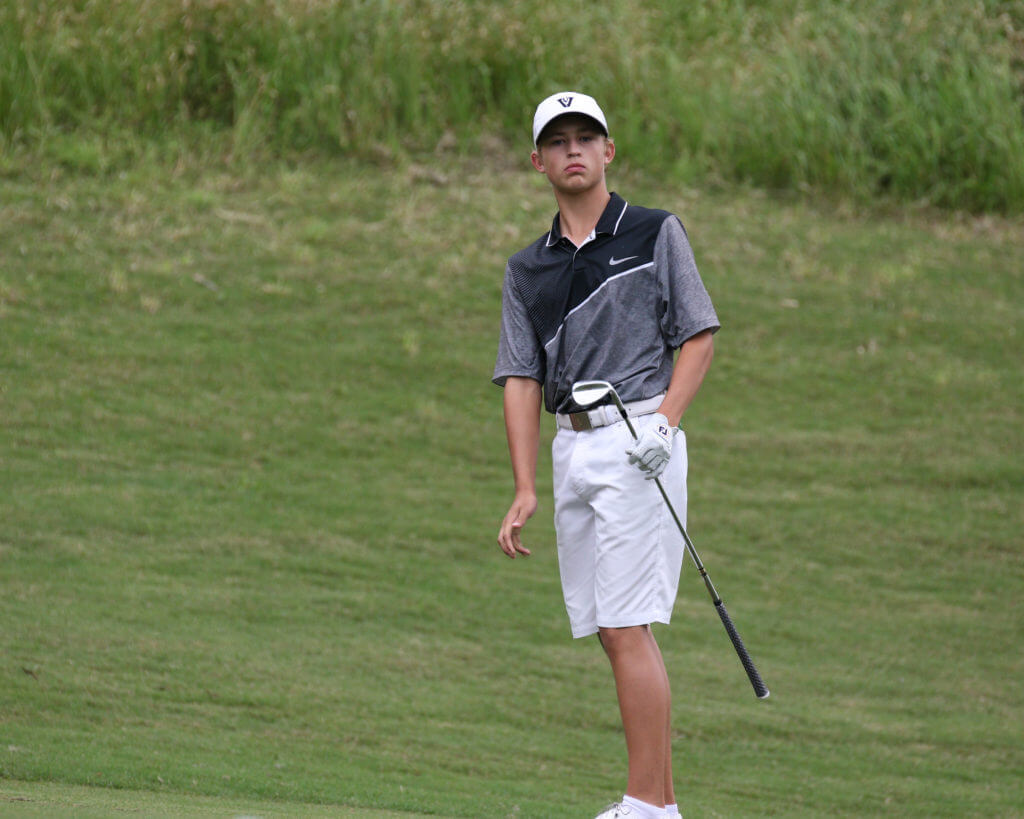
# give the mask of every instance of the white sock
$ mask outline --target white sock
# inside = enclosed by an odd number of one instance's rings
[[[662,819],[666,816],[665,809],[655,805],[644,802],[624,794],[621,804],[630,808],[639,819]]]
[[[665,807],[666,812],[669,817],[682,817],[677,804],[667,804]]]

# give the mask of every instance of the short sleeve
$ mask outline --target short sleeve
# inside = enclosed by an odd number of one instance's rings
[[[501,329],[496,363],[492,381],[503,387],[508,377],[529,377],[543,383],[545,372],[542,350],[526,308],[514,283],[511,271],[507,266],[503,284]]]
[[[678,348],[688,339],[706,330],[718,331],[720,324],[709,295],[698,272],[691,247],[685,230],[677,217],[671,216],[664,221],[655,244],[654,257],[660,295],[659,318],[662,333],[670,347]]]

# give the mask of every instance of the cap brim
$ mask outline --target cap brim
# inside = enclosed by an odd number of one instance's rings
[[[557,121],[565,118],[574,116],[583,117],[591,121],[604,136],[608,137],[608,132],[604,125],[597,118],[585,113],[577,111],[572,111],[561,113],[553,117],[545,123],[539,131],[534,144],[539,145],[540,141],[544,138],[545,134]]]

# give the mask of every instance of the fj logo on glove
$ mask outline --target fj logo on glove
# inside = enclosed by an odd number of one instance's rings
[[[651,425],[636,438],[633,447],[626,450],[630,463],[636,465],[645,475],[649,479],[657,478],[666,467],[670,459],[673,441],[672,429],[668,423],[668,419],[658,412],[651,420]]]

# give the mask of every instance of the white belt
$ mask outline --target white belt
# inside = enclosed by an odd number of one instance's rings
[[[595,407],[588,410],[570,414],[556,413],[556,422],[559,427],[579,431],[583,431],[616,423],[622,419],[620,412],[614,404]],[[634,417],[649,414],[654,412],[659,408],[664,397],[664,392],[656,397],[623,404],[629,417]]]

